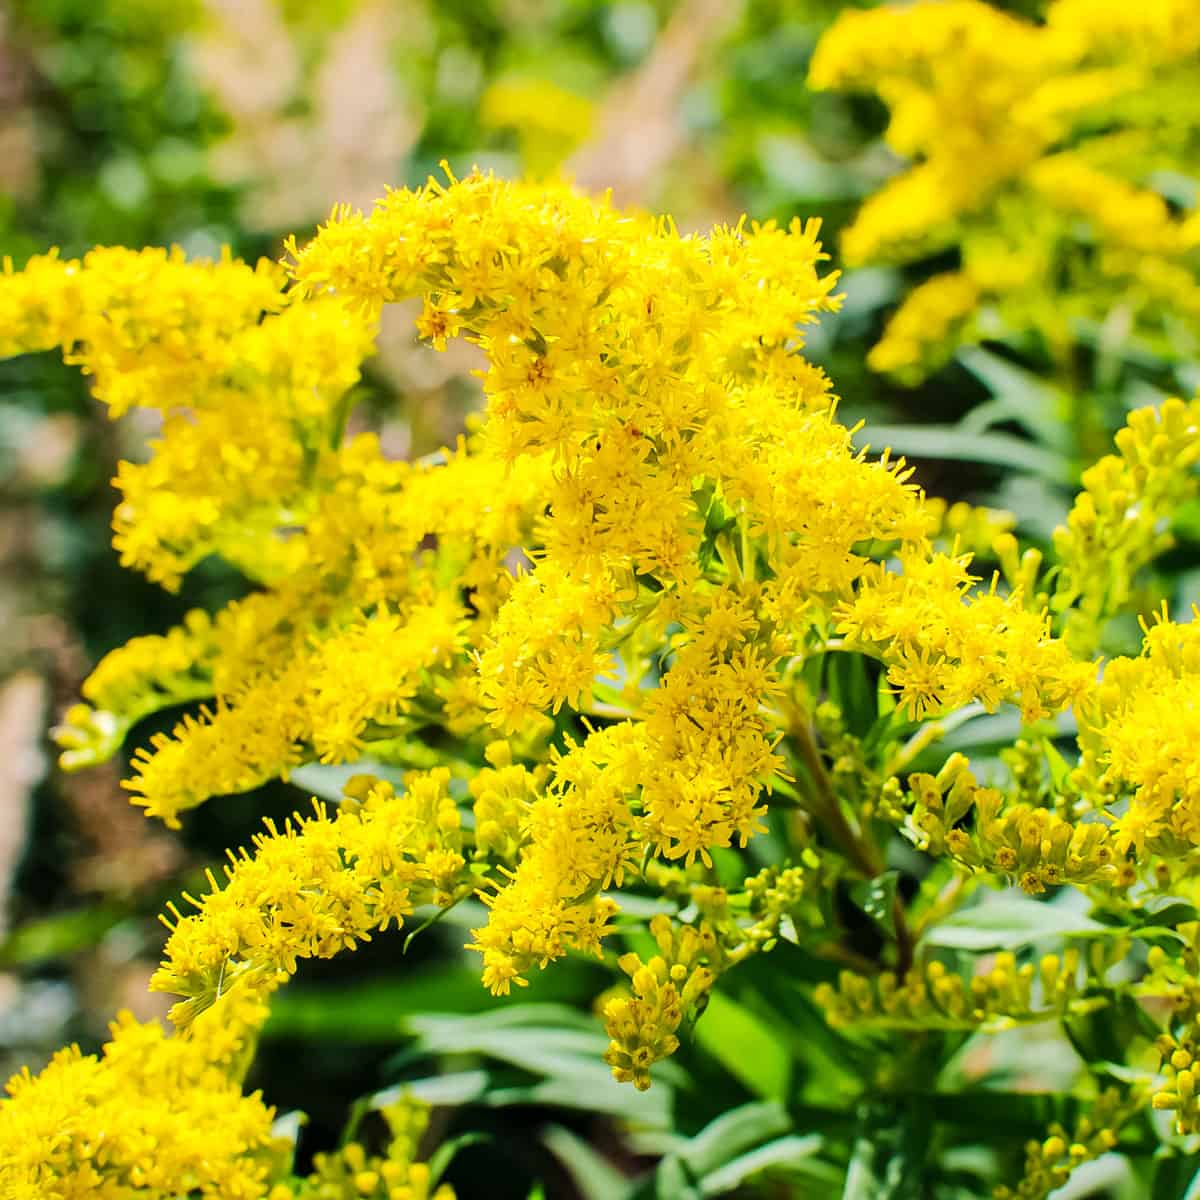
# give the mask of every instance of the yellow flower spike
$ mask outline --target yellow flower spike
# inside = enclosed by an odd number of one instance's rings
[[[1055,555],[1061,565],[1051,606],[1064,615],[1067,640],[1079,654],[1093,651],[1106,620],[1128,603],[1137,572],[1171,544],[1164,526],[1171,513],[1198,491],[1195,467],[1200,460],[1200,400],[1169,399],[1160,406],[1135,409],[1116,438],[1118,454],[1107,456],[1083,473],[1083,487],[1065,523],[1054,534]]]
[[[449,772],[440,770],[410,777],[407,791],[397,795],[387,783],[378,783],[361,804],[330,817],[322,804],[314,803],[314,817],[289,820],[281,830],[268,821],[267,833],[254,838],[254,852],[231,857],[223,887],[210,877],[212,892],[191,902],[198,912],[187,917],[174,913],[162,964],[150,987],[184,997],[173,1009],[172,1018],[184,1026],[224,995],[244,984],[253,990],[270,990],[295,971],[300,958],[329,957],[404,919],[418,903],[451,903],[454,897],[448,890],[465,868],[458,825],[441,819],[454,805],[445,792]]]
[[[936,778],[922,772],[908,777],[907,811],[902,816],[902,828],[916,845],[936,855],[947,854],[967,870],[986,870],[1012,877],[1025,891],[1035,894],[1065,883],[1102,883],[1117,887],[1127,885],[1118,868],[1121,856],[1109,827],[1099,822],[1077,823],[1050,810],[1023,801],[1011,802],[997,789],[979,787],[963,755],[952,755]],[[958,826],[973,815],[973,825]]]
[[[997,1031],[1017,1025],[1056,1019],[1070,1012],[1079,995],[1077,958],[1058,973],[1050,963],[1017,965],[1013,956],[1008,952],[998,954],[989,969],[965,979],[934,959],[923,968],[915,967],[899,978],[887,971],[872,979],[847,970],[840,972],[837,987],[822,983],[814,991],[814,998],[833,1027],[867,1031],[875,1029],[914,1030],[925,1028]],[[1040,997],[1033,986],[1040,973],[1043,981]],[[1045,979],[1053,979],[1053,986],[1046,986]]]
[[[1042,1141],[1033,1140],[1027,1143],[1024,1175],[1017,1187],[999,1186],[992,1193],[996,1200],[1043,1200],[1066,1183],[1076,1168],[1105,1154],[1118,1145],[1120,1128],[1143,1108],[1146,1102],[1145,1093],[1135,1090],[1123,1093],[1115,1088],[1107,1088],[1094,1099],[1070,1131],[1060,1125],[1052,1125],[1048,1136]]]
[[[1072,322],[1103,321],[1118,303],[1142,334],[1161,338],[1175,314],[1200,306],[1200,281],[1190,260],[1196,213],[1174,214],[1155,189],[1155,173],[1166,164],[1184,170],[1182,134],[1193,120],[1181,98],[1191,80],[1195,14],[1193,0],[1156,0],[1152,12],[1127,12],[1116,3],[1058,0],[1048,6],[1045,23],[1023,20],[981,0],[926,1],[843,13],[818,42],[809,77],[814,87],[875,91],[891,109],[886,140],[910,165],[868,198],[843,236],[842,252],[851,264],[910,262],[957,249],[963,266],[920,283],[905,297],[868,362],[913,384],[943,364],[959,345],[999,332],[1037,332],[1061,356],[1077,338]]]
[[[653,956],[646,963],[635,952],[620,956],[619,965],[630,978],[632,995],[609,999],[602,1012],[611,1042],[604,1056],[618,1081],[631,1082],[641,1091],[651,1086],[650,1066],[674,1053],[680,1043],[676,1033],[684,1020],[696,1018],[724,963],[711,930],[706,926],[673,926],[669,918],[661,914],[652,919],[651,932],[663,954]],[[697,962],[698,955],[704,955],[705,964]]]

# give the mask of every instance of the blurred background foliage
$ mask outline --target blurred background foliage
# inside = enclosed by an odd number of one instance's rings
[[[587,188],[672,214],[685,231],[732,219],[822,215],[831,252],[860,203],[902,166],[882,140],[888,113],[873,96],[811,91],[804,84],[817,38],[847,5],[833,0],[52,0],[12,0],[0,13],[0,252],[18,262],[53,245],[74,256],[95,244],[179,244],[191,255],[279,256],[284,233],[306,237],[337,201],[366,206],[388,186],[419,182],[445,159],[456,172],[477,164],[505,175],[566,171]],[[588,1009],[607,976],[595,964],[567,963],[509,1002],[490,1001],[461,945],[477,915],[464,906],[412,942],[385,936],[345,961],[311,965],[277,1002],[253,1079],[281,1109],[306,1109],[308,1151],[334,1142],[349,1103],[405,1084],[436,1104],[436,1139],[467,1135],[449,1173],[465,1196],[587,1196],[832,1195],[810,1140],[787,1132],[800,1111],[806,1128],[847,1145],[861,1197],[884,1195],[882,1176],[829,1090],[856,1091],[865,1051],[830,1030],[794,983],[831,972],[816,959],[737,972],[653,1091],[635,1096],[613,1082],[600,1059],[605,1037]],[[154,914],[207,864],[312,791],[337,794],[328,772],[300,769],[294,784],[203,807],[177,836],[150,826],[124,799],[120,766],[67,777],[53,768],[45,732],[100,655],[137,633],[163,631],[193,605],[211,607],[246,588],[227,568],[203,563],[172,597],[119,568],[107,541],[115,461],[139,457],[154,431],[143,412],[109,424],[78,374],[45,355],[0,363],[0,1068],[41,1061],[65,1039],[96,1046],[114,1009],[156,1010],[144,987],[162,941]],[[1136,404],[1197,385],[1195,356],[1147,356],[1112,332],[1080,356],[1069,391],[1037,343],[999,338],[964,351],[918,386],[906,388],[868,370],[866,358],[895,302],[932,269],[921,263],[903,268],[866,266],[846,275],[844,311],[810,335],[810,354],[834,376],[847,419],[870,418],[873,438],[915,458],[930,493],[1011,509],[1023,534],[1043,543],[1063,515],[1085,459]],[[470,347],[435,356],[415,343],[411,312],[397,306],[364,382],[365,411],[393,455],[424,455],[453,438],[479,397]],[[943,1113],[933,1079],[921,1105],[860,1116],[890,1130],[896,1160],[938,1120],[987,1121],[1021,1141],[1059,1114],[1044,1095]],[[1061,1049],[1021,1043],[985,1061],[964,1046],[957,1070],[1009,1080],[1070,1074]],[[1182,512],[1162,592],[1177,607],[1200,592],[1200,510]],[[942,1157],[967,1183],[986,1170],[967,1146]],[[998,6],[1035,16],[1038,4]]]

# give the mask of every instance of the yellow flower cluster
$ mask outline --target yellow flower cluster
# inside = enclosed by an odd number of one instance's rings
[[[141,1024],[125,1013],[112,1025],[112,1037],[100,1057],[83,1055],[74,1047],[59,1052],[37,1078],[25,1071],[8,1082],[9,1100],[0,1105],[0,1193],[8,1200],[171,1200],[184,1194],[214,1200],[262,1200],[277,1163],[272,1128],[273,1113],[257,1093],[244,1095],[227,1058],[231,1043],[218,1026],[199,1027],[191,1037],[167,1037],[159,1024]],[[238,1025],[231,1011],[224,1032]]]
[[[836,609],[837,628],[850,646],[875,654],[888,665],[887,678],[907,713],[917,720],[976,700],[991,711],[1005,701],[1018,702],[1025,722],[1038,720],[1065,708],[1081,696],[1095,674],[1091,665],[1073,658],[1065,644],[1051,635],[1049,614],[1027,610],[1020,593],[1001,594],[995,575],[987,592],[972,590],[978,580],[970,575],[968,555],[901,555],[902,574],[882,563],[868,568],[855,595]]]
[[[934,960],[922,970],[914,968],[899,978],[888,970],[873,979],[846,970],[840,973],[837,986],[822,983],[813,994],[832,1026],[842,1028],[946,1029],[999,1031],[1020,1024],[1051,1019],[1090,1003],[1082,995],[1079,952],[1072,947],[1061,957],[1051,954],[1019,966],[1010,952],[997,953],[991,966],[966,979]]]
[[[361,1144],[353,1142],[334,1153],[314,1155],[314,1171],[303,1181],[276,1184],[265,1200],[455,1200],[455,1193],[449,1184],[434,1184],[430,1164],[417,1160],[418,1144],[428,1125],[428,1107],[412,1100],[402,1099],[380,1109],[391,1135],[383,1155],[370,1155]]]
[[[1065,883],[1127,885],[1134,881],[1108,825],[1100,820],[1075,822],[1039,804],[1011,800],[999,789],[979,786],[964,755],[953,753],[936,776],[920,773],[909,776],[900,811],[906,832],[917,847],[937,856],[948,856],[967,869],[1010,878],[1031,895]],[[899,785],[893,778],[888,785],[888,793],[900,793]],[[897,796],[887,796],[894,806]]]
[[[7,261],[0,277],[0,354],[58,347],[92,379],[94,391],[116,417],[133,406],[161,409],[166,421],[148,464],[121,464],[116,483],[123,497],[114,514],[115,542],[124,562],[170,588],[202,557],[217,552],[243,567],[270,570],[278,555],[259,553],[278,528],[302,515],[316,456],[340,437],[344,396],[358,380],[361,362],[372,350],[375,330],[334,301],[290,306],[279,267],[264,261],[254,268],[226,258],[216,263],[190,263],[178,251],[94,249],[80,261],[36,257],[18,274]]]
[[[336,955],[394,923],[398,928],[419,905],[447,906],[473,888],[463,881],[464,863],[459,811],[448,793],[449,772],[443,769],[408,776],[404,793],[397,795],[391,785],[360,775],[347,784],[347,797],[333,818],[315,801],[313,817],[290,819],[281,830],[268,820],[266,833],[255,836],[253,854],[230,855],[224,887],[209,873],[211,891],[200,899],[184,896],[198,911],[185,917],[172,905],[164,960],[150,988],[184,997],[170,1013],[177,1024],[187,1025],[195,1016],[242,987],[254,994],[266,993],[296,971],[298,959]]]
[[[542,478],[537,469],[507,477],[501,464],[459,452],[438,463],[413,467],[384,461],[375,438],[363,437],[344,446],[330,466],[330,490],[322,493],[307,528],[290,542],[295,567],[271,589],[231,604],[207,625],[198,617],[163,640],[139,640],[107,657],[83,691],[94,707],[76,706],[58,735],[73,767],[89,764],[110,755],[134,720],[181,699],[215,696],[216,704],[185,720],[138,756],[132,789],[150,813],[174,824],[180,812],[216,794],[246,790],[310,758],[332,761],[358,758],[364,741],[400,737],[433,714],[450,728],[476,728],[483,720],[467,650],[469,628],[486,622],[512,584],[502,561],[526,531]],[[471,588],[469,609],[462,588]]]
[[[335,295],[369,307],[415,294],[426,298],[422,326],[433,340],[455,331],[478,343],[488,355],[486,445],[521,470],[531,456],[552,464],[530,572],[518,579],[480,643],[478,692],[496,727],[513,736],[566,704],[587,714],[598,680],[625,675],[621,710],[639,721],[598,731],[554,760],[545,794],[531,802],[516,877],[490,897],[490,923],[475,935],[489,986],[498,991],[571,948],[595,952],[613,906],[595,892],[619,880],[642,846],[688,861],[753,835],[761,819],[760,792],[778,768],[771,722],[763,707],[777,687],[777,663],[811,625],[807,601],[849,588],[867,565],[856,547],[873,538],[922,545],[927,523],[899,465],[854,456],[847,431],[833,421],[825,380],[797,355],[798,327],[829,306],[833,279],[817,276],[816,226],[718,229],[708,239],[680,238],[669,225],[631,217],[573,195],[476,178],[390,195],[368,218],[340,211],[306,248],[293,248],[297,283],[304,295]],[[655,687],[638,687],[652,669],[643,634],[670,639],[673,660]]]
[[[1192,628],[1156,625],[1143,658],[1099,666],[1053,631],[1040,559],[1021,558],[1005,517],[926,502],[904,463],[855,450],[822,374],[801,357],[803,326],[837,304],[812,224],[721,227],[702,238],[571,192],[475,176],[389,194],[369,216],[340,210],[304,249],[292,244],[289,291],[270,268],[187,264],[171,253],[98,252],[76,265],[46,257],[0,279],[0,304],[14,310],[8,352],[57,345],[83,364],[114,409],[158,398],[167,426],[148,464],[124,471],[116,534],[126,556],[166,584],[214,549],[258,586],[242,600],[106,657],[58,734],[72,766],[111,756],[135,721],[172,703],[210,701],[136,754],[130,789],[149,814],[171,823],[213,794],[244,791],[305,763],[375,759],[413,767],[401,789],[358,777],[339,808],[267,828],[173,927],[154,987],[182,997],[173,1014],[192,1040],[215,1036],[224,1012],[256,1006],[304,960],[349,949],[424,905],[443,908],[478,890],[489,912],[472,936],[487,988],[500,994],[571,951],[602,957],[619,905],[610,892],[639,877],[680,906],[651,925],[658,954],[625,956],[631,994],[608,1005],[609,1061],[620,1078],[645,1086],[722,969],[783,939],[803,942],[828,916],[831,880],[871,881],[884,870],[874,817],[892,816],[927,852],[1037,891],[1060,884],[1130,883],[1121,854],[1144,833],[1194,843]],[[469,439],[417,465],[388,461],[375,437],[345,438],[348,397],[385,302],[419,300],[418,333],[436,349],[461,336],[484,351],[487,415]],[[1160,547],[1162,518],[1188,489],[1194,409],[1176,404],[1133,418],[1114,464],[1097,468],[1059,541],[1058,615],[1098,623],[1129,595],[1086,575],[1097,545],[1115,542],[1130,576]],[[915,942],[900,897],[890,904],[897,972],[822,993],[834,1021],[971,1029],[1062,1014],[1081,1002],[1074,960],[1020,966],[1007,957],[971,980],[933,966],[909,972]],[[1027,723],[1076,707],[1084,758],[1072,786],[1095,809],[1131,796],[1116,825],[1043,795],[1027,748],[1006,791],[981,788],[959,755],[937,776],[903,774],[940,729],[926,717],[1012,704]],[[361,1151],[323,1162],[312,1195],[423,1195],[420,1169]],[[987,6],[955,0],[933,21],[970,61],[1003,60],[1007,37],[1041,47],[1045,32],[1009,17],[964,35],[960,18]],[[844,663],[858,673],[880,719],[870,734],[841,714],[830,681]],[[771,821],[773,845],[737,893],[725,893],[726,866]],[[973,577],[966,548],[993,553],[1011,587]],[[227,1036],[226,1061],[241,1060],[251,1044],[249,1019]],[[914,92],[906,136],[918,146],[925,118]],[[899,57],[918,70],[923,56],[901,39]]]
[[[1157,407],[1148,406],[1133,411],[1115,438],[1118,454],[1107,455],[1083,473],[1082,489],[1066,521],[1053,535],[1058,574],[1051,604],[1058,611],[1066,610],[1065,638],[1077,653],[1092,653],[1107,619],[1127,607],[1138,572],[1171,545],[1170,518],[1200,487],[1195,468],[1200,461],[1200,399],[1186,403],[1173,397]]]
[[[1106,664],[1102,678],[1079,711],[1081,762],[1075,774],[1079,785],[1111,800],[1128,799],[1128,808],[1113,823],[1116,845],[1141,859],[1148,850],[1175,857],[1200,844],[1200,776],[1197,772],[1195,750],[1200,732],[1200,620],[1180,625],[1166,619],[1165,613],[1146,627],[1142,652],[1137,658],[1117,658]]]
[[[268,1013],[257,992],[242,988],[196,1018],[185,1032],[168,1037],[158,1023],[142,1024],[122,1013],[101,1056],[84,1056],[74,1047],[61,1051],[36,1078],[24,1071],[8,1083],[9,1100],[0,1105],[0,1193],[8,1200],[174,1200],[183,1195],[210,1200],[455,1200],[453,1188],[433,1181],[430,1165],[417,1158],[418,1143],[428,1123],[428,1108],[406,1098],[380,1109],[391,1133],[384,1155],[372,1155],[356,1142],[315,1158],[313,1174],[296,1180],[288,1168],[295,1147],[273,1131],[274,1112],[257,1093],[243,1094],[240,1082],[252,1055],[254,1036]]]
[[[955,346],[980,335],[982,311],[992,314],[984,328],[1039,332],[1055,350],[1075,341],[1079,321],[1101,321],[1116,304],[1128,311],[1141,334],[1160,337],[1173,314],[1200,312],[1200,215],[1193,204],[1177,215],[1156,188],[1165,171],[1187,172],[1187,130],[1191,125],[1200,7],[1195,0],[1156,0],[1130,8],[1111,0],[1050,0],[1043,23],[1022,19],[980,0],[926,1],[845,12],[824,35],[813,58],[809,82],[817,87],[876,91],[890,109],[887,144],[911,164],[868,199],[841,245],[847,262],[912,261],[957,247],[960,268],[935,276],[907,296],[870,357],[871,365],[913,383],[940,364]]]
[[[669,918],[660,915],[652,920],[649,928],[660,952],[645,961],[634,952],[620,957],[620,968],[631,978],[631,996],[610,999],[604,1009],[605,1026],[612,1041],[604,1056],[617,1080],[633,1082],[638,1090],[647,1090],[651,1083],[649,1067],[674,1053],[679,1044],[677,1032],[684,1019],[694,1019],[702,1007],[723,963],[720,945],[713,929],[706,923],[673,927]]]
[[[1142,1106],[1136,1096],[1124,1096],[1115,1088],[1106,1088],[1090,1105],[1071,1131],[1056,1123],[1049,1128],[1049,1135],[1042,1141],[1032,1140],[1026,1145],[1025,1173],[1015,1188],[1000,1186],[993,1194],[996,1200],[1043,1200],[1065,1185],[1076,1168],[1112,1151],[1118,1145],[1120,1128]]]

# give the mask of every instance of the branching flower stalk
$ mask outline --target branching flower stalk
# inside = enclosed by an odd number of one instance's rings
[[[217,553],[247,577],[246,595],[159,638],[139,638],[103,659],[57,733],[69,769],[110,758],[141,718],[186,700],[204,703],[133,753],[133,801],[169,825],[213,796],[246,793],[303,765],[380,759],[407,765],[400,782],[354,777],[339,804],[267,828],[167,920],[171,931],[153,987],[176,996],[173,1037],[121,1023],[100,1060],[67,1052],[38,1078],[19,1077],[0,1113],[0,1182],[16,1197],[300,1197],[344,1194],[426,1196],[434,1184],[403,1137],[381,1155],[350,1148],[300,1179],[273,1145],[266,1102],[241,1090],[244,1058],[276,992],[307,958],[327,958],[477,894],[488,912],[469,940],[488,990],[503,996],[570,954],[619,966],[602,1009],[616,1079],[648,1088],[655,1063],[680,1049],[712,994],[784,944],[853,965],[835,987],[807,988],[843,1039],[891,1037],[898,1064],[918,1029],[930,1035],[1082,1020],[1138,987],[1112,965],[1151,926],[1138,914],[1146,889],[1197,889],[1180,865],[1200,843],[1200,793],[1192,763],[1200,729],[1200,626],[1146,613],[1143,652],[1104,663],[1093,657],[1097,625],[1133,604],[1133,580],[1165,545],[1155,519],[1194,491],[1196,404],[1133,412],[1115,458],[1090,471],[1071,519],[1041,557],[1017,557],[1014,578],[973,573],[970,539],[1014,538],[1006,522],[927,499],[903,461],[854,448],[825,375],[802,357],[804,328],[840,303],[812,222],[722,225],[703,238],[555,185],[510,184],[479,173],[388,194],[369,215],[339,208],[308,244],[290,243],[287,266],[188,262],[178,253],[96,250],[78,262],[45,255],[0,276],[0,353],[61,349],[116,415],[134,405],[161,409],[165,428],[147,464],[121,468],[114,537],[126,563],[171,588],[202,558]],[[390,461],[372,435],[346,436],[348,407],[386,303],[420,301],[417,333],[437,350],[462,337],[483,350],[485,413],[454,449],[416,464]],[[985,892],[984,883],[1045,898],[1074,887],[1119,929],[1101,950],[945,954],[933,934]],[[1004,709],[1026,732],[998,770],[941,752],[938,738],[977,715]],[[1174,1079],[1158,1096],[1190,1130],[1195,1034],[1178,1022],[1161,1030]],[[1197,970],[1178,939],[1151,966],[1154,980],[1189,995]],[[132,1090],[140,1101],[94,1127],[64,1104],[65,1088],[84,1089],[99,1113]],[[643,927],[620,914],[623,891],[656,898],[672,910]],[[1052,1133],[1026,1173],[1057,1186],[1066,1162]],[[1042,722],[1071,710],[1079,725],[1078,746],[1048,747]],[[1104,576],[1093,545],[1121,534],[1120,573]],[[966,886],[900,888],[902,873],[966,879]],[[228,1119],[200,1157],[218,1111]]]

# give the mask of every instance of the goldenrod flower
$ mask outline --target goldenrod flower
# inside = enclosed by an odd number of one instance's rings
[[[873,367],[915,384],[965,343],[1001,332],[1038,332],[1059,355],[1077,340],[1080,321],[1102,321],[1117,305],[1129,312],[1139,333],[1161,339],[1174,315],[1200,311],[1196,252],[1200,231],[1195,205],[1174,214],[1156,187],[1164,169],[1184,172],[1198,47],[1196,0],[1156,0],[1132,7],[1115,0],[1054,0],[1046,6],[1044,24],[1022,19],[981,0],[927,0],[844,12],[818,43],[809,78],[814,87],[876,91],[891,112],[885,140],[909,165],[868,198],[842,240],[847,262],[914,262],[955,248],[961,257],[961,269],[933,276],[904,299],[868,360]]]

